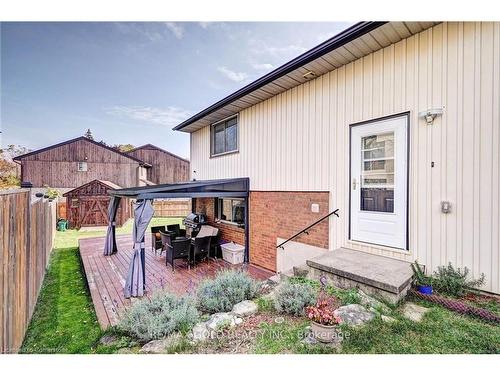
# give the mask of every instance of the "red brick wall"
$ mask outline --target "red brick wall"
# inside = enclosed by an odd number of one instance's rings
[[[276,246],[278,237],[286,239],[303,229],[329,212],[329,192],[271,192],[251,191],[250,196],[250,225],[249,232],[250,262],[267,269],[276,271]],[[232,225],[214,222],[214,198],[197,198],[196,203],[196,212],[206,214],[210,224],[221,229],[221,238],[228,241],[232,241],[245,246],[245,230]],[[309,235],[303,234],[294,240],[295,241],[323,248],[328,248],[328,219],[309,230]],[[319,213],[311,213],[311,203],[318,203],[320,208]]]
[[[278,237],[286,239],[303,229],[328,213],[329,201],[329,192],[271,192],[251,191],[250,196],[250,240],[250,262],[265,268],[276,271],[276,246]],[[295,241],[323,248],[328,248],[328,220],[325,220],[309,230],[309,235],[303,234],[295,239]],[[311,212],[311,203],[319,204],[319,213]]]
[[[195,212],[200,213],[204,213],[207,217],[208,221],[211,225],[219,228],[222,240],[235,242],[241,245],[245,246],[245,232],[244,228],[240,228],[236,226],[230,224],[220,223],[216,223],[214,215],[215,214],[214,207],[214,198],[196,198],[196,208]]]

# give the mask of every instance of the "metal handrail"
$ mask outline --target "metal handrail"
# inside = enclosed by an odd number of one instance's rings
[[[335,210],[326,215],[310,225],[289,238],[280,244],[276,246],[276,248],[280,248],[284,250],[284,245],[288,242],[295,238],[303,233],[309,234],[308,231],[311,228],[332,215],[339,217],[338,213],[339,209],[335,209]]]

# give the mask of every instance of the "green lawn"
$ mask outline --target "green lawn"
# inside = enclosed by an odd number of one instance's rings
[[[396,311],[391,315],[398,320],[394,323],[385,323],[378,317],[361,328],[343,328],[346,338],[339,353],[353,354],[370,353],[378,353],[382,354],[393,353],[500,353],[500,326],[480,321],[476,319],[462,316],[436,305],[416,302],[431,308],[422,321],[417,323],[404,318]],[[286,320],[282,323],[262,324],[262,331],[258,338],[255,349],[256,353],[335,353],[335,349],[322,345],[307,346],[301,343],[305,327],[310,324],[305,318],[304,320],[294,322]]]
[[[37,303],[33,317],[29,326],[20,353],[89,353],[100,352],[103,350],[97,344],[103,333],[99,326],[87,286],[78,250],[78,239],[105,235],[105,232],[100,231],[79,232],[75,230],[69,230],[65,232],[57,232],[54,249],[51,256],[49,265]],[[150,225],[164,225],[181,222],[181,218],[154,218]],[[132,222],[130,221],[123,227],[117,229],[117,234],[132,233]],[[106,351],[112,351],[112,346]]]

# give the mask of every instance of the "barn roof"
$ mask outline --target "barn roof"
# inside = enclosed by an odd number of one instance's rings
[[[149,167],[151,165],[131,155],[126,154],[119,151],[113,148],[103,144],[95,141],[83,136],[75,138],[62,142],[43,148],[18,156],[12,159],[15,161],[19,161],[29,156],[35,155],[39,153],[45,152],[55,148],[59,147],[79,141],[83,140],[113,152],[130,159],[135,161],[144,166]]]
[[[67,192],[63,194],[63,197],[68,197],[66,196],[72,195],[79,190],[85,189],[88,186],[96,183],[104,185],[110,189],[110,190],[121,189],[122,189],[122,187],[112,182],[105,180],[103,180],[95,179],[78,187]]]
[[[201,111],[172,129],[191,133],[204,127],[235,115],[241,111],[310,80],[354,61],[362,57],[400,41],[433,26],[439,22],[359,22],[292,60]]]
[[[133,149],[125,152],[127,153],[131,153],[138,150],[145,149],[153,149],[164,153],[181,160],[189,163],[190,161],[175,154],[159,147],[149,143],[141,146],[136,147]]]

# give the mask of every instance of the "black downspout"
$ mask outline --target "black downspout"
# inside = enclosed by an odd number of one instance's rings
[[[196,211],[196,198],[192,198],[192,213],[195,213]]]
[[[245,248],[244,261],[245,263],[249,263],[249,191],[245,200]]]

